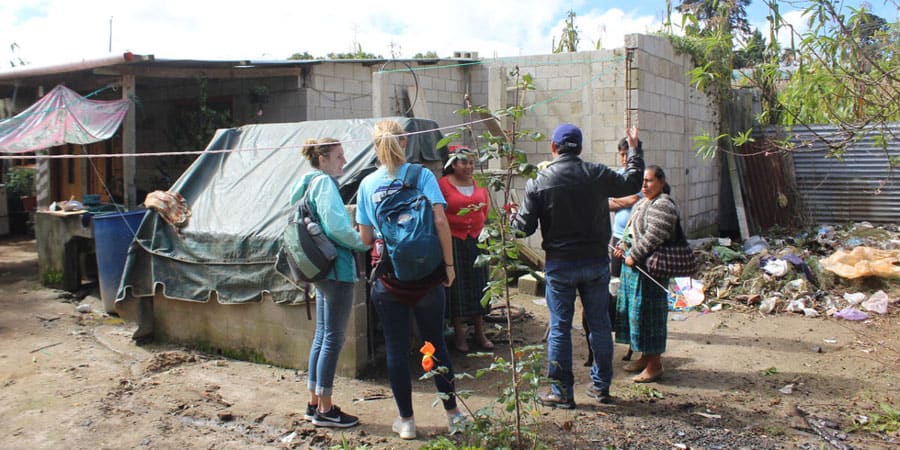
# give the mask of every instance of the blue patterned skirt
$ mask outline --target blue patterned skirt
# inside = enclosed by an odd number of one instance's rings
[[[629,344],[632,350],[648,355],[663,354],[666,350],[668,301],[666,291],[662,289],[636,269],[622,264],[621,281],[617,297],[617,312],[614,327],[616,342],[620,343]],[[668,279],[657,280],[666,287],[668,284]]]

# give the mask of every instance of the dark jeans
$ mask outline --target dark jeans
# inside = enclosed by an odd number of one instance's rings
[[[445,288],[440,285],[434,288],[413,307],[399,302],[387,291],[379,278],[372,287],[371,299],[380,317],[385,340],[388,375],[393,395],[401,417],[407,418],[413,416],[411,376],[409,366],[410,334],[410,319],[414,316],[420,335],[424,341],[430,341],[435,347],[435,365],[447,367],[448,373],[432,377],[438,391],[449,396],[442,404],[447,411],[456,407],[454,376],[450,357],[443,335],[443,325],[445,306]],[[416,351],[422,344],[421,342],[416,345]],[[422,367],[417,367],[415,371],[420,371]]]
[[[609,261],[607,257],[597,259],[569,261],[563,260],[547,260],[545,267],[546,299],[550,314],[550,330],[547,343],[548,377],[556,383],[551,388],[554,393],[569,399],[573,398],[574,375],[572,369],[572,344],[571,333],[575,304],[576,294],[580,294],[586,319],[589,325],[589,340],[594,359],[591,371],[591,380],[596,389],[605,389],[609,387],[612,379],[612,364],[613,346],[609,313]]]

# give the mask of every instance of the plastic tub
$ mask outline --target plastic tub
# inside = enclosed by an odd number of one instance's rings
[[[139,210],[127,212],[97,215],[93,217],[93,230],[101,299],[107,313],[115,312],[115,299],[122,275],[129,248],[145,214],[146,210]]]

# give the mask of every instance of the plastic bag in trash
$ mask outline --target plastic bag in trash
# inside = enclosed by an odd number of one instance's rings
[[[887,314],[888,304],[889,300],[887,294],[883,291],[879,290],[861,304],[862,308],[868,311],[877,313],[882,315]]]
[[[770,297],[765,299],[761,302],[759,307],[759,311],[764,314],[768,314],[772,313],[775,309],[779,300],[778,297]]]
[[[743,249],[744,253],[751,256],[759,253],[769,248],[767,243],[764,238],[757,235],[749,237],[743,244]]]
[[[834,232],[834,226],[823,226],[818,229],[817,234],[817,238],[820,240],[827,239],[831,238]]]
[[[703,282],[689,277],[676,277],[671,284],[672,289],[675,293],[670,292],[668,296],[668,306],[670,311],[689,311],[704,302],[705,298]]]
[[[883,250],[861,246],[850,251],[840,250],[820,261],[821,267],[844,278],[853,279],[869,276],[876,276],[882,278],[900,278],[900,250]]]
[[[717,256],[721,261],[725,263],[740,259],[742,256],[740,253],[730,249],[730,248],[723,246],[713,246],[712,249],[713,254]]]
[[[777,277],[782,277],[787,273],[788,269],[788,265],[787,261],[780,259],[773,259],[766,262],[762,269],[770,275]]]
[[[807,307],[805,299],[801,299],[791,300],[786,308],[786,311],[793,312],[803,312]]]
[[[868,319],[869,315],[864,312],[852,307],[848,307],[836,312],[833,316],[835,317],[853,321],[860,321]]]
[[[866,294],[859,292],[855,293],[846,293],[842,296],[851,306],[856,305],[862,302],[866,299]]]

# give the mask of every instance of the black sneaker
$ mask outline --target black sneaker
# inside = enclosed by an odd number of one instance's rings
[[[591,398],[602,404],[607,404],[612,403],[612,398],[609,392],[609,388],[601,389],[596,388],[596,387],[592,385],[587,388],[587,395]]]
[[[544,406],[562,409],[574,409],[576,405],[573,399],[565,399],[558,395],[551,392],[542,392],[538,394],[540,403]]]
[[[311,405],[308,403],[306,407],[306,410],[304,416],[305,420],[310,421],[314,419],[317,409],[317,405]]]
[[[312,423],[317,426],[326,427],[346,428],[356,426],[359,422],[358,417],[343,413],[339,407],[333,405],[330,411],[324,413],[316,411],[314,418],[312,419]]]

